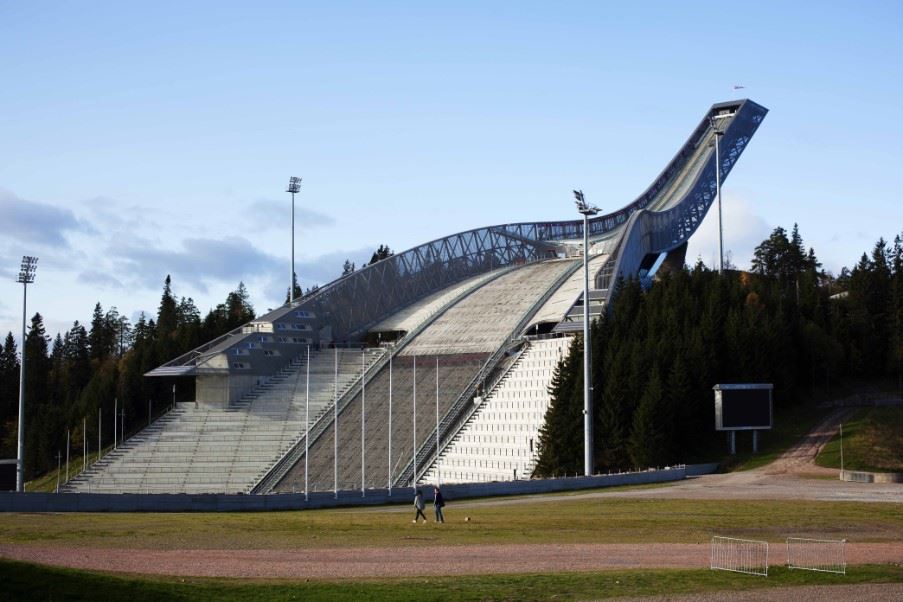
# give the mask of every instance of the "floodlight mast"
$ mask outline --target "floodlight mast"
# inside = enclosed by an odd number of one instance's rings
[[[710,117],[710,125],[714,134],[716,185],[716,189],[718,212],[719,246],[719,273],[723,273],[724,267],[723,238],[722,209],[720,153],[720,139],[724,132],[717,127],[714,117]]]
[[[24,409],[26,356],[25,350],[26,328],[27,285],[34,282],[37,261],[38,257],[28,256],[23,256],[17,282],[23,284],[23,302],[20,375],[18,419],[17,464],[17,479],[16,490],[20,493],[24,492],[24,443],[25,433],[24,429],[25,415]]]
[[[593,417],[591,375],[590,369],[591,357],[589,318],[589,305],[588,234],[588,218],[598,213],[601,209],[586,202],[582,190],[574,190],[575,202],[578,212],[583,215],[583,226],[584,242],[583,246],[584,264],[583,324],[584,357],[584,452],[585,476],[592,476],[594,472],[593,449]]]
[[[296,280],[295,271],[295,219],[295,194],[299,192],[301,186],[302,178],[298,177],[290,177],[289,183],[286,192],[291,193],[292,197],[291,226],[291,267],[289,297],[289,305],[293,304],[294,300],[295,284]]]

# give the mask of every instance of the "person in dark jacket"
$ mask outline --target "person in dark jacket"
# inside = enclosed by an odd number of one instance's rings
[[[436,519],[436,523],[444,523],[444,518],[442,509],[445,504],[444,498],[437,484],[434,488],[434,504]]]
[[[428,520],[423,511],[425,507],[421,490],[417,489],[415,494],[414,503],[416,511],[415,518],[412,522],[417,523],[418,518],[422,517],[425,523]]]

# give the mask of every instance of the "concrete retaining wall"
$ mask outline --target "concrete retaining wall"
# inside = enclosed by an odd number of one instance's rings
[[[872,483],[903,483],[903,473],[879,473],[863,471],[851,471],[847,470],[840,473],[840,480],[853,482]]]
[[[28,493],[0,492],[0,511],[5,512],[225,512],[291,510],[393,504],[411,504],[414,493],[412,487],[393,489],[391,497],[385,489],[366,490],[366,497],[359,491],[339,491],[337,499],[333,492],[312,492],[306,502],[303,493],[257,495],[223,494],[144,494]],[[683,480],[687,474],[686,468],[681,466],[672,469],[585,477],[528,480],[504,482],[444,485],[441,489],[449,502],[469,498],[546,493]],[[433,499],[430,485],[421,485],[426,501]]]
[[[686,476],[697,476],[716,473],[720,463],[706,463],[704,464],[690,464],[685,466]]]

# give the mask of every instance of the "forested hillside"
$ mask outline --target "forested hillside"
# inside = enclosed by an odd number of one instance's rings
[[[596,470],[621,469],[677,463],[718,448],[721,439],[714,430],[713,386],[717,383],[773,382],[775,407],[797,403],[803,396],[846,379],[903,378],[903,239],[898,235],[890,246],[883,239],[850,270],[845,269],[835,278],[823,272],[813,250],[806,251],[796,225],[790,236],[780,227],[756,248],[751,272],[727,271],[722,275],[698,263],[695,267],[664,274],[646,291],[637,280],[621,281],[610,311],[592,326],[592,359]],[[559,365],[552,387],[553,400],[540,436],[540,459],[536,474],[548,475],[583,472],[583,417],[582,341],[576,339],[569,357]]]

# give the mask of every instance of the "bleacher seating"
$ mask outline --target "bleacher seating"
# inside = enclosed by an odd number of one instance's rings
[[[169,493],[248,492],[284,452],[304,434],[307,362],[305,354],[276,376],[237,403],[225,408],[198,407],[192,402],[178,404],[177,408],[121,444],[97,463],[67,484],[65,491],[124,493],[165,492]],[[356,349],[311,351],[310,368],[310,423],[331,408],[335,392],[335,362],[338,357],[338,389],[340,397],[360,374],[362,369],[362,350]],[[366,366],[375,361],[386,351],[380,349],[368,349],[363,354]]]

